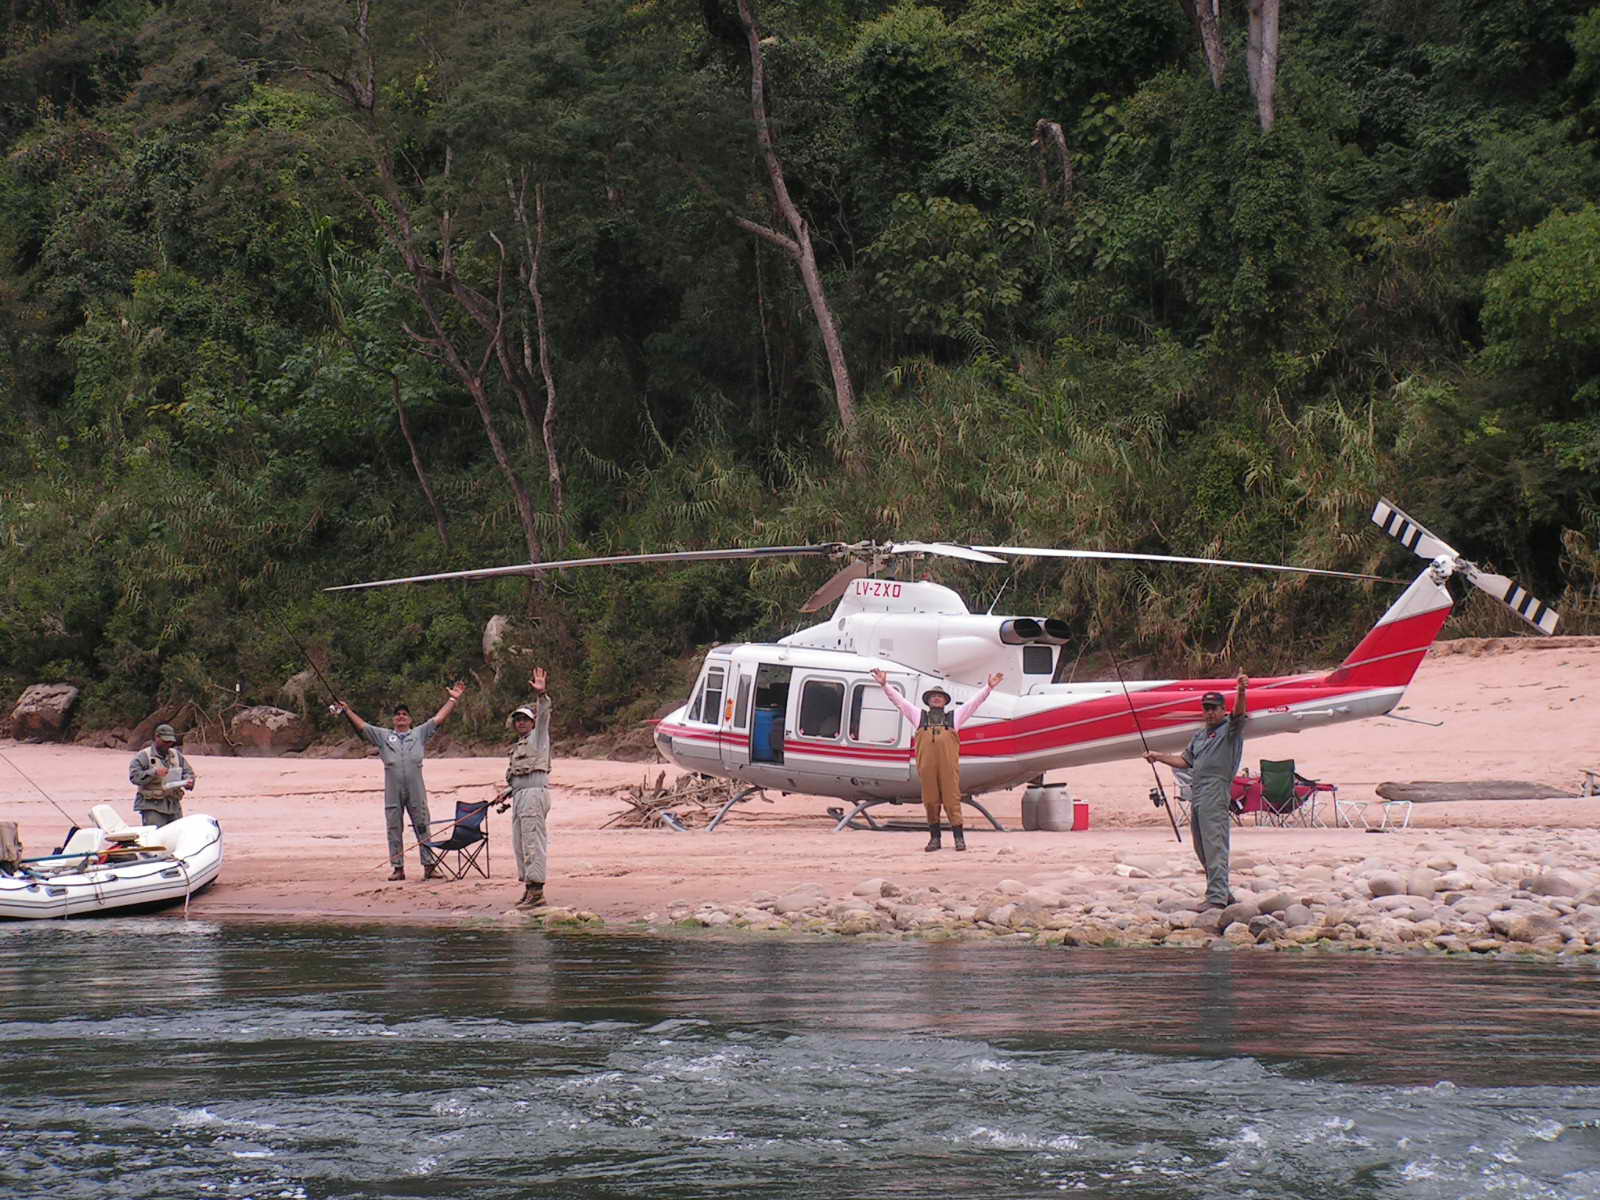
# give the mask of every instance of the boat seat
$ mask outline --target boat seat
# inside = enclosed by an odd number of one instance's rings
[[[130,826],[110,804],[100,804],[92,807],[90,811],[91,816],[98,828],[108,834],[122,833],[130,831],[137,827]]]
[[[74,831],[58,853],[65,855],[76,854],[97,853],[104,848],[106,841],[104,832],[98,828],[80,828]]]

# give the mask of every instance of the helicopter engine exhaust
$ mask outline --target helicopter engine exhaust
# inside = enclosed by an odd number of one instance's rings
[[[1000,625],[998,636],[1001,642],[1008,645],[1040,644],[1045,645],[1066,645],[1070,640],[1070,630],[1065,622],[1054,618],[1039,619],[1022,617],[1005,619]]]
[[[1064,645],[1070,642],[1070,630],[1066,622],[1055,618],[1046,618],[1042,623],[1043,628],[1041,636],[1037,639],[1040,643],[1055,645]]]
[[[1005,619],[1000,626],[998,635],[1002,643],[1010,645],[1020,645],[1037,643],[1045,633],[1042,622],[1032,618],[1019,617]]]

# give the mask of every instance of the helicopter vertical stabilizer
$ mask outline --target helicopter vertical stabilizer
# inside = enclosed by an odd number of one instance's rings
[[[1452,608],[1452,597],[1435,569],[1431,567],[1417,578],[1384,614],[1341,665],[1327,676],[1329,684],[1403,688],[1409,684],[1423,658],[1436,639]]]

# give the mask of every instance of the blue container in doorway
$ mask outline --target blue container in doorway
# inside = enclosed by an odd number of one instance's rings
[[[762,707],[756,709],[754,713],[752,747],[752,758],[761,761],[775,761],[774,733],[780,714],[778,709]]]

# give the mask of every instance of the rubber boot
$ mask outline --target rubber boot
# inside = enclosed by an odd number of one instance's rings
[[[525,885],[525,893],[514,907],[521,909],[527,909],[536,908],[544,905],[544,883],[528,881]]]
[[[952,826],[953,844],[955,851],[965,851],[967,847],[964,838],[964,828],[961,826]]]
[[[929,827],[930,834],[929,839],[924,848],[925,852],[938,851],[941,847],[941,825],[937,822],[930,822]]]

